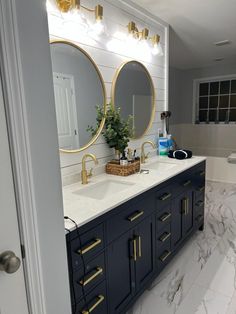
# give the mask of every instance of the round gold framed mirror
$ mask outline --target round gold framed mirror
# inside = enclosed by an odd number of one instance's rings
[[[96,141],[102,130],[105,122],[105,118],[101,121],[100,125],[97,125],[97,107],[102,107],[105,115],[106,111],[106,94],[105,85],[101,74],[97,66],[88,53],[78,46],[73,43],[65,41],[51,41],[50,46],[52,63],[54,90],[58,132],[59,146],[61,152],[70,153],[75,153],[80,152],[86,149]]]
[[[133,139],[139,139],[143,137],[148,131],[152,125],[155,115],[155,94],[154,85],[150,74],[144,65],[137,61],[133,60],[125,63],[118,69],[114,78],[112,86],[112,102],[113,106],[121,108],[121,115],[125,120],[129,115],[133,116],[133,121],[134,135]]]

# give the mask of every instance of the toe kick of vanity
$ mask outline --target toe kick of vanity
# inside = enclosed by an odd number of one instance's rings
[[[125,313],[137,299],[166,266],[185,243],[194,233],[204,228],[205,171],[205,161],[202,162],[132,199],[73,231],[67,234],[67,247],[71,294],[72,312],[76,313],[112,314]]]

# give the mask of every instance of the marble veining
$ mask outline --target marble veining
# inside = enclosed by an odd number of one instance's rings
[[[148,291],[143,294],[128,314],[155,314],[159,313],[164,314],[236,314],[236,185],[232,184],[213,182],[207,182],[206,195],[205,228],[203,232],[199,232],[191,238],[185,246],[153,283]]]

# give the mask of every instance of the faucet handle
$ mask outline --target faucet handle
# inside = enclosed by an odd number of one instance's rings
[[[93,168],[91,168],[89,172],[88,177],[92,177],[93,173]]]
[[[150,152],[149,152],[145,155],[145,159],[148,159],[148,157],[150,154]]]

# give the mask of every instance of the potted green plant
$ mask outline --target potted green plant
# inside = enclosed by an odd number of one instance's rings
[[[105,125],[102,133],[106,141],[110,148],[114,148],[116,157],[118,160],[120,153],[124,153],[124,151],[128,146],[130,139],[133,135],[133,129],[132,125],[133,117],[128,115],[127,121],[121,117],[121,108],[116,108],[110,104],[105,115]],[[91,132],[92,134],[96,134],[98,128],[104,116],[103,108],[97,106],[97,127],[95,128],[89,126],[87,130]]]

